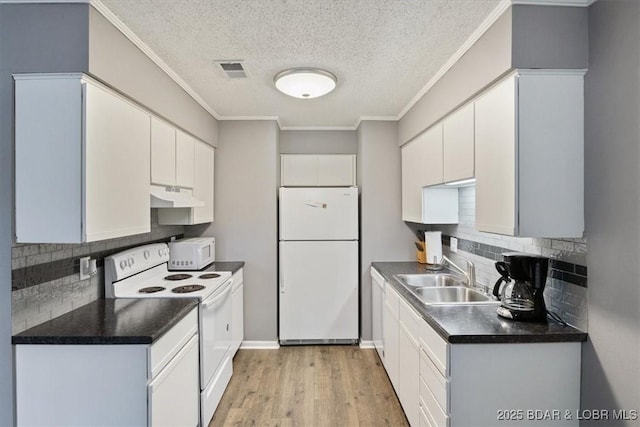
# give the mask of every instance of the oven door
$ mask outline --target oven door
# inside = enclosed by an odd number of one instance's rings
[[[228,279],[212,296],[201,302],[199,319],[200,323],[200,338],[201,388],[204,390],[211,380],[214,374],[222,362],[231,345],[231,309],[232,303],[231,299],[232,279]]]

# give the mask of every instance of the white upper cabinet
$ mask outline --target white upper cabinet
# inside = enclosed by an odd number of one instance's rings
[[[141,233],[150,232],[150,116],[126,99],[82,74],[50,74],[46,75],[15,75],[15,161],[16,233],[17,243],[77,243],[95,241]]]
[[[196,139],[189,135],[179,130],[172,125],[155,117],[151,117],[151,180],[152,184],[185,188],[193,188],[194,184],[194,150]]]
[[[350,154],[314,154],[310,155],[300,154],[283,154],[281,157],[281,186],[299,186],[303,187],[308,186],[324,186],[328,187],[333,186],[356,186],[356,155]]]
[[[195,147],[194,176],[193,195],[195,198],[204,202],[206,206],[193,208],[193,224],[213,222],[214,218],[214,158],[215,152],[213,147],[201,141],[195,141]]]
[[[418,180],[421,187],[429,186],[443,183],[443,126],[441,121],[417,137],[414,141],[419,145],[418,154],[419,158],[418,162],[419,166],[417,171],[419,176]]]
[[[194,188],[194,161],[196,139],[177,129],[176,134],[176,185],[185,188]]]
[[[449,224],[458,222],[458,190],[454,188],[424,188],[443,183],[443,124],[440,122],[404,145],[401,150],[402,172],[402,217],[404,221],[429,224]]]
[[[419,179],[420,163],[419,153],[420,149],[419,144],[414,140],[404,145],[401,150],[402,197],[402,217],[403,221],[413,222],[418,223],[422,222],[422,190]]]
[[[449,182],[472,178],[474,177],[474,103],[469,103],[444,119],[443,124],[443,182]]]
[[[176,131],[174,127],[168,123],[151,116],[151,182],[154,184],[169,186],[174,186],[176,181]]]
[[[193,144],[193,153],[191,170],[193,177],[192,190],[191,195],[198,200],[204,202],[204,206],[188,208],[163,208],[158,210],[158,222],[162,225],[189,225],[205,223],[209,223],[214,221],[214,169],[215,151],[213,147],[199,140],[190,137]]]
[[[583,73],[578,71],[541,71],[519,72],[504,79],[475,101],[475,122],[476,228],[481,231],[509,235],[533,237],[582,237],[584,226],[583,176],[584,172],[584,114]]]

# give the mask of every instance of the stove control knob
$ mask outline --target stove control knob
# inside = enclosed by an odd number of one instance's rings
[[[120,267],[123,271],[127,266],[127,262],[124,260],[123,259],[120,263]]]
[[[150,251],[146,250],[144,252],[144,256],[145,260],[148,260],[150,257]]]
[[[158,254],[161,258],[163,256],[164,252],[164,250],[162,249],[160,249],[158,250]]]
[[[129,258],[127,261],[127,265],[130,267],[133,266],[134,262],[134,259],[133,258]]]

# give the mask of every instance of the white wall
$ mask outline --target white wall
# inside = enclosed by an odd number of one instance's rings
[[[356,131],[344,130],[284,130],[280,132],[280,152],[283,154],[356,154],[358,149],[358,139]]]
[[[400,149],[397,142],[397,122],[363,121],[358,129],[358,150],[357,165],[358,185],[360,189],[360,236],[361,258],[361,295],[360,300],[361,338],[368,341],[372,339],[371,296],[371,285],[370,266],[372,261],[415,261],[414,233],[404,224],[401,218],[401,166]]]
[[[217,121],[148,57],[95,9],[92,6],[89,10],[89,37],[87,41],[89,48],[89,56],[88,71],[106,83],[125,93],[130,97],[152,111],[214,146],[217,144]]]
[[[588,291],[589,339],[583,347],[582,388],[582,409],[640,409],[640,132],[640,2],[633,0],[601,0],[589,7],[589,70],[586,76],[585,111],[585,175],[586,227],[590,246],[588,255],[589,283]],[[626,424],[639,426],[640,420]],[[623,425],[611,422],[606,425]],[[603,423],[594,422],[589,425],[598,425]]]
[[[215,202],[214,223],[208,227],[195,228],[188,232],[216,237],[216,260],[221,261],[245,261],[244,276],[244,320],[246,341],[277,341],[277,193],[279,173],[278,165],[279,155],[279,131],[275,121],[221,121],[219,125],[218,146],[215,155]]]

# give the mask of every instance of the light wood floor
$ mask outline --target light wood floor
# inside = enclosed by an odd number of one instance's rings
[[[286,346],[276,350],[239,350],[234,359],[233,376],[211,422],[208,427],[226,426],[408,426],[407,421],[375,350],[363,350],[356,346]]]

